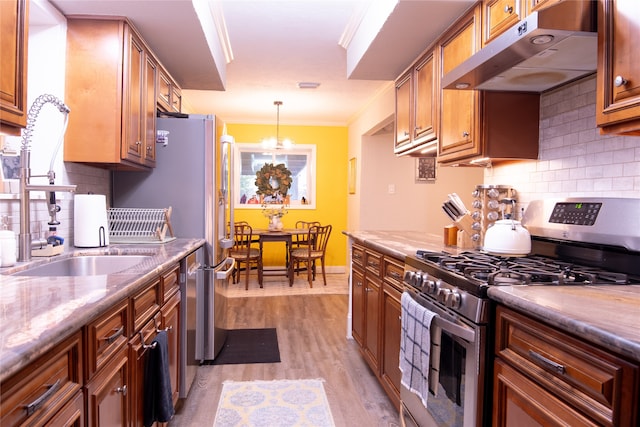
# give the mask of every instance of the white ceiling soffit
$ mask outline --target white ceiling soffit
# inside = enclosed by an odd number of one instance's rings
[[[161,7],[154,7],[153,2],[146,0],[113,0],[109,1],[91,0],[49,0],[52,4],[66,16],[77,14],[95,15],[126,16],[140,32],[158,57],[159,61],[168,69],[181,87],[186,89],[225,90],[226,64],[225,57],[214,18],[215,7],[210,8],[208,0],[161,0]],[[201,25],[181,24],[197,22]],[[163,25],[167,30],[162,30]]]
[[[353,32],[350,40],[342,40],[341,44],[347,48],[347,74],[349,79],[378,80],[394,80],[404,70],[441,34],[473,4],[476,0],[382,0],[371,2],[365,11],[357,29]]]

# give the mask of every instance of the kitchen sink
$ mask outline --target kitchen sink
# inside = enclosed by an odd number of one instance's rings
[[[106,275],[120,272],[129,268],[137,265],[150,258],[150,255],[89,255],[85,256],[76,256],[54,261],[12,274],[18,276],[87,276]]]

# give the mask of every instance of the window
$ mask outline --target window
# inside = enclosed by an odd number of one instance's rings
[[[256,172],[262,169],[265,164],[271,163],[275,165],[282,164],[291,171],[292,184],[287,193],[290,198],[290,208],[299,209],[315,209],[315,193],[316,145],[296,145],[287,149],[265,149],[259,144],[237,143],[234,149],[234,204],[235,208],[257,209],[261,207],[257,193],[256,178]]]

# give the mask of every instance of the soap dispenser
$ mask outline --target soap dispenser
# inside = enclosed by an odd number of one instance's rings
[[[15,265],[17,258],[17,242],[15,233],[9,229],[9,216],[1,216],[0,223],[0,267],[9,267]]]

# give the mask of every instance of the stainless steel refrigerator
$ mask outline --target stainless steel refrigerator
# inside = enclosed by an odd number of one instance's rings
[[[221,349],[226,338],[226,296],[233,267],[233,259],[228,257],[228,250],[232,245],[232,236],[227,236],[227,223],[232,220],[233,213],[230,181],[232,177],[230,171],[233,139],[224,133],[224,124],[213,115],[189,115],[185,117],[158,117],[157,122],[157,131],[168,131],[166,143],[160,142],[156,144],[156,167],[149,172],[117,171],[113,173],[113,206],[131,208],[161,208],[172,207],[171,222],[175,236],[181,238],[204,238],[206,243],[198,259],[199,268],[181,275],[182,297],[186,302],[183,306],[183,356],[180,396],[185,398],[192,381],[196,366],[205,360],[213,360]]]

